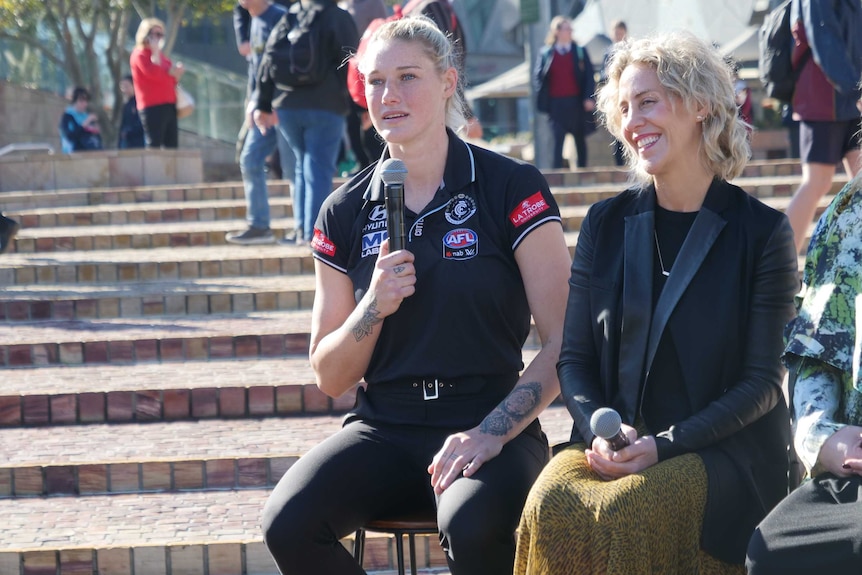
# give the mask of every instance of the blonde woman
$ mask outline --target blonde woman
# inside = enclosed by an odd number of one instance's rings
[[[573,264],[558,373],[563,397],[574,420],[571,446],[555,455],[536,482],[526,504],[519,531],[516,574],[646,575],[742,573],[747,542],[756,524],[788,491],[789,416],[782,392],[782,330],[794,313],[793,297],[799,285],[792,231],[786,217],[728,182],[740,174],[750,154],[746,130],[737,112],[730,69],[712,47],[690,34],[679,33],[623,43],[610,58],[607,83],[598,92],[598,106],[612,135],[624,144],[634,186],[615,197],[592,206],[581,229]],[[593,431],[590,420],[600,407],[617,410],[628,446],[616,447]]]
[[[178,148],[178,136],[176,87],[184,72],[184,68],[181,62],[174,64],[163,52],[165,41],[165,24],[157,18],[145,18],[139,26],[136,35],[136,44],[130,58],[130,64],[139,115],[144,128],[146,147],[151,148]]]
[[[381,164],[372,164],[327,198],[316,222],[313,243],[316,280],[310,358],[320,389],[335,398],[358,386],[356,404],[341,430],[308,452],[286,472],[268,501],[263,516],[265,542],[283,574],[363,574],[339,540],[374,518],[403,512],[435,515],[452,575],[512,575],[514,533],[526,493],[548,458],[548,445],[536,416],[559,394],[556,372],[569,257],[556,204],[544,179],[535,168],[463,142],[454,131],[464,125],[455,56],[449,41],[430,19],[418,15],[386,23],[375,31],[359,63],[372,122],[387,144],[382,159],[397,158],[406,166],[404,213],[408,231],[404,249],[389,251]],[[533,316],[542,349],[522,373],[522,349]]]

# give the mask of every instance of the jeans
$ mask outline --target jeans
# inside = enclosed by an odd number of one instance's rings
[[[252,125],[248,130],[240,157],[240,164],[247,207],[246,216],[248,224],[252,227],[260,229],[268,229],[270,225],[270,212],[266,182],[265,162],[267,157],[272,154],[277,144],[281,162],[283,178],[293,181],[294,163],[293,154],[284,137],[276,130],[267,130],[266,135],[262,134],[256,126]],[[294,203],[294,216],[297,217],[297,208]],[[296,225],[300,225],[302,220],[297,220]]]
[[[328,111],[309,109],[281,109],[277,111],[279,121],[277,127],[290,145],[296,159],[294,194],[294,209],[301,213],[303,239],[308,242],[312,239],[314,225],[322,203],[332,191],[338,151],[343,137],[346,123],[343,116]]]

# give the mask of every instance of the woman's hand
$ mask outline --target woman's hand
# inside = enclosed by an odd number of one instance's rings
[[[368,290],[376,303],[376,307],[380,318],[384,318],[394,313],[400,306],[402,301],[415,293],[416,275],[414,264],[414,255],[406,249],[397,251],[393,253],[389,253],[389,243],[388,239],[381,245]]]
[[[820,451],[816,466],[839,477],[848,477],[852,475],[862,475],[862,427],[848,425],[833,433],[824,443]]]
[[[591,449],[585,450],[587,461],[591,468],[604,480],[613,480],[640,472],[658,462],[658,455],[655,440],[652,436],[645,436],[638,438],[636,430],[630,426],[623,424],[622,429],[631,444],[618,451],[613,451],[607,441],[598,437],[594,438]]]
[[[179,82],[185,72],[184,66],[182,62],[178,62],[173,65],[169,71],[169,75],[170,74]]]
[[[502,436],[491,435],[481,432],[477,427],[467,431],[454,434],[446,439],[441,450],[437,452],[427,470],[431,477],[430,481],[435,493],[439,495],[446,489],[460,476],[469,477],[477,471],[483,463],[495,457],[500,453],[505,442]]]

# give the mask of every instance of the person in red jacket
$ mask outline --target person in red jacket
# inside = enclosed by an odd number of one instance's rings
[[[163,53],[165,32],[165,24],[157,18],[145,18],[139,26],[136,35],[136,45],[130,57],[130,64],[136,96],[138,110],[144,128],[146,148],[178,148],[178,132],[176,98],[176,87],[185,70],[181,62],[174,63]]]

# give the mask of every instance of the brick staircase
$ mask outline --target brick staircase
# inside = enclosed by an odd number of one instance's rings
[[[307,357],[314,284],[310,251],[292,246],[225,246],[224,232],[243,227],[244,202],[241,184],[220,184],[0,193],[0,208],[23,224],[11,252],[0,258],[0,525],[0,575],[273,575],[277,572],[263,545],[259,525],[261,507],[274,484],[297,458],[339,427],[341,415],[353,404],[352,394],[334,401],[317,390]],[[590,203],[619,192],[626,176],[613,168],[546,175],[561,205],[570,249],[574,250],[578,229]],[[777,161],[752,163],[739,183],[754,194],[783,209],[798,180],[798,165]],[[389,537],[368,535],[365,566],[372,573],[393,570],[394,545]],[[285,184],[270,183],[273,228],[279,233],[290,227],[291,208]],[[417,561],[426,573],[446,573],[445,560],[434,537],[420,537]],[[563,406],[554,405],[541,418],[552,444],[567,439],[571,421]],[[537,339],[533,334],[524,348],[527,359],[536,353]]]

